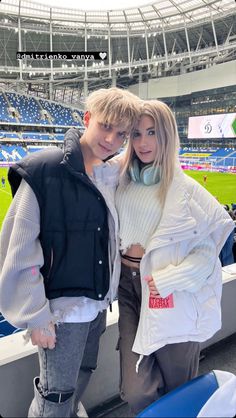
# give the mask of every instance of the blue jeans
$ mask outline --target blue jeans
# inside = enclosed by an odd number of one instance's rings
[[[79,401],[86,388],[93,370],[96,369],[100,335],[105,331],[106,323],[106,311],[102,311],[93,321],[84,323],[68,323],[60,324],[56,327],[57,343],[53,350],[39,348],[40,377],[34,379],[34,398],[30,407],[28,417],[77,417],[76,413]]]

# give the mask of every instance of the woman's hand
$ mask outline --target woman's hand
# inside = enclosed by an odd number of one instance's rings
[[[144,279],[147,283],[149,287],[150,293],[153,296],[158,296],[159,294],[158,290],[155,284],[153,277],[150,274],[149,276],[145,276]]]

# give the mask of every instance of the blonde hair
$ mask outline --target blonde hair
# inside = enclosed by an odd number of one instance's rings
[[[159,185],[158,196],[162,205],[164,205],[166,194],[174,175],[175,166],[178,160],[179,142],[179,136],[176,121],[174,115],[169,107],[165,103],[158,100],[143,101],[141,112],[141,116],[150,116],[154,121],[154,123],[158,144],[156,157],[153,163],[154,166],[160,167],[161,177]],[[132,143],[132,133],[131,138],[128,144],[122,173],[124,174],[129,168],[135,155],[134,149]]]
[[[85,109],[93,115],[95,115],[103,122],[108,124],[121,125],[128,131],[128,133],[132,130],[134,125],[137,121],[140,114],[140,110],[142,101],[136,96],[127,90],[120,89],[115,87],[112,87],[107,89],[100,89],[93,92],[89,95],[86,101]]]

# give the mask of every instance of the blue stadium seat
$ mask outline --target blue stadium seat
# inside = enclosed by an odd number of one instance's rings
[[[0,154],[0,161],[9,162],[17,161],[21,159],[27,155],[26,151],[21,146],[9,145],[10,146],[5,145],[1,145]]]
[[[14,333],[18,332],[22,330],[18,328],[16,328],[9,323],[5,320],[1,313],[0,314],[0,338],[4,337],[11,334],[16,334]]]
[[[80,120],[83,118],[83,112],[60,104],[43,99],[38,99],[13,92],[11,93],[8,92],[4,93],[0,93],[0,122],[20,123],[27,125],[40,125],[45,126],[49,125],[72,126],[81,126]],[[13,107],[17,113],[17,117],[13,117],[9,112],[9,107]],[[47,111],[48,118],[44,118],[42,114],[43,109]]]
[[[199,412],[208,400],[219,387],[214,370],[208,373],[200,376],[182,385],[181,386],[165,395],[161,398],[153,403],[142,411],[136,418],[173,418],[177,417],[182,418],[188,418],[197,417]],[[235,407],[235,413],[236,411],[236,405]],[[223,416],[222,414],[217,416]]]
[[[0,94],[0,121],[15,122],[16,122],[16,119],[9,114],[8,110],[9,106],[3,95],[4,94]]]
[[[11,105],[19,112],[19,119],[20,123],[30,124],[34,124],[39,123],[40,119],[40,108],[38,103],[34,97],[29,97],[22,95],[14,93],[6,93],[6,96]]]
[[[52,124],[54,125],[67,126],[81,126],[80,122],[74,120],[72,115],[73,111],[71,108],[62,105],[58,103],[47,101],[43,99],[39,99],[39,101],[43,109],[47,111],[48,113],[52,118]],[[80,111],[74,111],[74,112],[79,114],[80,116]]]
[[[179,154],[180,160],[184,165],[187,161],[187,164],[202,163],[207,163],[211,165],[211,167],[217,167],[219,171],[228,171],[228,167],[236,166],[236,153],[234,149],[230,148],[210,149],[191,149],[183,148],[185,149],[180,149]]]

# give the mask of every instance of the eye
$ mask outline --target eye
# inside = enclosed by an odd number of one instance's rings
[[[132,138],[134,139],[139,137],[140,136],[140,132],[138,131],[134,131],[132,134]]]
[[[118,135],[120,138],[125,139],[127,138],[127,133],[125,132],[119,132]]]
[[[148,133],[149,136],[154,136],[155,134],[155,130],[149,130]]]
[[[102,123],[101,126],[104,128],[102,129],[109,130],[110,129],[110,125],[106,123]]]

